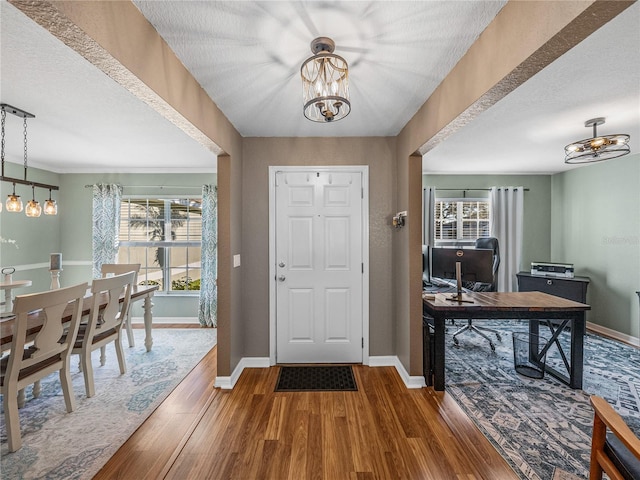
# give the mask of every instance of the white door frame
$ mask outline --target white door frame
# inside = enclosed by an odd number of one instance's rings
[[[362,361],[364,365],[369,365],[369,195],[368,166],[364,165],[357,166],[269,166],[269,333],[269,355],[270,365],[275,365],[277,345],[276,338],[276,257],[276,248],[275,241],[276,237],[275,180],[277,172],[299,171],[320,172],[356,172],[362,174],[362,256],[363,260],[362,291],[362,320],[363,350]]]

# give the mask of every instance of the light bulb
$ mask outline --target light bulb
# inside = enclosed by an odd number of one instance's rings
[[[581,150],[582,145],[580,144],[572,144],[566,147],[567,152],[568,151],[571,152],[575,152]]]
[[[42,214],[42,209],[39,203],[35,199],[35,188],[32,184],[32,199],[27,204],[25,214],[29,217],[38,217]]]
[[[20,196],[15,194],[16,193],[8,195],[6,202],[6,207],[8,212],[22,212],[23,208],[23,204]]]
[[[44,214],[47,215],[57,215],[57,206],[56,201],[51,198],[51,189],[49,189],[49,198],[45,201],[44,208]]]
[[[27,217],[38,217],[42,214],[42,209],[39,203],[34,198],[27,203],[25,212]]]
[[[49,199],[45,201],[44,208],[44,214],[47,215],[57,215],[57,211],[58,209],[56,201],[49,198]]]

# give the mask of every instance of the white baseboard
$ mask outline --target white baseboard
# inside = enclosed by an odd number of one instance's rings
[[[214,386],[222,389],[232,389],[245,368],[270,368],[270,362],[269,357],[243,357],[234,370],[231,376],[218,376],[215,381]],[[370,356],[369,361],[369,367],[390,366],[394,366],[407,388],[421,388],[426,386],[425,380],[423,376],[410,376],[402,364],[397,356]]]
[[[239,378],[242,372],[246,368],[268,368],[270,365],[270,361],[268,357],[243,357],[238,364],[230,376],[217,376],[213,386],[215,387],[223,389],[232,389]]]
[[[199,321],[197,317],[158,317],[154,315],[152,321],[153,324],[199,324]],[[144,317],[131,317],[132,324],[144,324]]]
[[[624,334],[612,329],[605,327],[589,322],[586,323],[587,329],[604,336],[609,337],[632,346],[640,347],[640,339],[635,337]]]
[[[390,366],[394,366],[396,370],[405,384],[406,387],[411,389],[416,388],[421,388],[427,386],[423,376],[410,376],[402,363],[397,356],[369,356],[369,367]]]

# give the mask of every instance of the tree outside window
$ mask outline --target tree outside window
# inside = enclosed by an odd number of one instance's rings
[[[118,259],[118,263],[140,263],[139,283],[157,284],[164,293],[186,293],[200,290],[202,212],[200,198],[141,198],[129,197],[122,200]]]

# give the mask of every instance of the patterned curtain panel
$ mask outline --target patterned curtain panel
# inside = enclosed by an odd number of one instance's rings
[[[217,288],[216,284],[217,274],[217,186],[204,185],[202,192],[202,230],[201,263],[201,280],[199,306],[199,322],[202,326],[211,327],[217,327]]]
[[[93,261],[93,278],[101,278],[101,267],[103,263],[115,263],[117,257],[120,215],[120,208],[122,193],[122,186],[115,184],[93,184],[93,208],[92,231]]]

